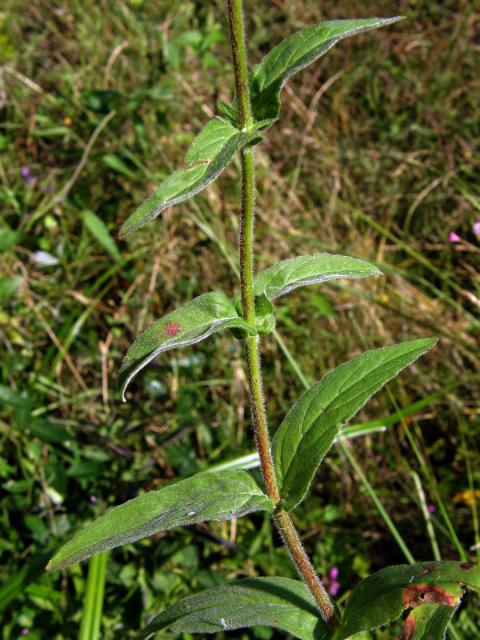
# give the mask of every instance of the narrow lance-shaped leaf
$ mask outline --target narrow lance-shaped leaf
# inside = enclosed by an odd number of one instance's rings
[[[457,609],[447,605],[423,605],[413,609],[405,621],[402,632],[399,637],[399,640],[445,640],[447,628]]]
[[[291,76],[315,61],[341,40],[347,37],[391,24],[402,18],[395,17],[384,19],[377,18],[369,19],[343,20],[329,21],[308,27],[291,35],[270,51],[252,71],[250,79],[252,103],[255,119],[259,121],[278,118],[280,107],[280,100],[279,96],[281,88]]]
[[[202,473],[157,490],[144,494],[110,510],[91,524],[63,546],[49,563],[47,570],[60,569],[85,559],[101,551],[114,548],[175,527],[189,525],[209,520],[222,520],[242,517],[249,513],[262,510],[271,511],[273,507],[271,502],[248,473],[240,470],[212,473]]]
[[[283,504],[291,510],[303,499],[318,467],[337,436],[341,427],[356,414],[371,396],[379,390],[402,369],[413,362],[436,343],[436,339],[420,339],[366,352],[347,362],[330,372],[319,382],[302,395],[289,412],[277,431],[273,440],[273,452],[275,471]]]
[[[168,207],[182,202],[192,197],[216,179],[233,157],[235,152],[259,136],[258,132],[249,133],[239,130],[227,121],[216,118],[207,124],[194,141],[186,157],[186,168],[177,171],[164,180],[156,191],[133,213],[122,226],[120,233],[124,236],[128,235],[159,215]]]
[[[120,260],[120,253],[116,244],[103,220],[91,211],[87,210],[83,212],[83,218],[85,226],[92,235],[115,260]]]
[[[344,640],[361,631],[373,629],[398,619],[404,610],[426,605],[443,605],[454,609],[458,606],[463,592],[459,585],[480,591],[480,566],[467,562],[426,562],[409,565],[399,565],[386,568],[366,578],[354,589],[344,614],[341,625],[334,640]],[[428,640],[436,640],[434,636],[428,636]],[[439,613],[438,623],[442,616]]]
[[[125,398],[125,390],[136,374],[161,353],[169,349],[178,348],[194,344],[221,330],[229,328],[237,328],[255,335],[256,331],[239,316],[233,304],[223,292],[210,292],[194,299],[163,317],[152,325],[137,338],[126,354],[119,373],[119,385],[121,389],[123,401]]]
[[[381,275],[381,270],[364,260],[344,256],[325,253],[319,253],[308,256],[301,256],[285,260],[265,270],[256,276],[254,284],[255,297],[264,294],[270,301],[290,292],[299,287],[322,283],[327,281],[345,278],[351,279],[362,278],[369,276]]]
[[[321,620],[307,587],[301,582],[286,578],[274,577],[272,578],[253,578],[215,587],[185,598],[174,604],[155,618],[141,634],[142,638],[166,628],[175,633],[217,633],[260,625],[274,627],[303,640],[328,640],[331,636],[331,629]]]

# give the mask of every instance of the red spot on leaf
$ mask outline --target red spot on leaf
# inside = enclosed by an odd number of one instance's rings
[[[180,331],[182,327],[178,324],[174,322],[168,322],[165,326],[165,330],[167,334],[171,337],[175,337]]]
[[[405,625],[398,639],[399,640],[412,640],[414,637],[416,625],[414,618],[408,617],[405,622]]]
[[[458,603],[457,597],[451,594],[446,590],[438,586],[432,585],[413,585],[413,586],[405,588],[403,594],[403,603],[405,608],[411,608],[426,604],[443,604],[452,607],[456,606]]]
[[[468,570],[476,566],[475,563],[471,562],[464,562],[459,565],[461,569],[466,570]]]

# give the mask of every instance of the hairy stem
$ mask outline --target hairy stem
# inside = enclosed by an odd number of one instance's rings
[[[336,621],[336,612],[303,547],[301,541],[290,516],[280,505],[280,495],[275,476],[265,409],[261,376],[261,364],[258,337],[246,336],[247,354],[247,372],[249,384],[249,392],[257,446],[263,475],[268,495],[277,506],[275,523],[287,547],[299,574],[310,590],[324,619],[331,622]],[[243,315],[246,322],[255,327],[255,314],[253,280],[254,273],[253,262],[255,186],[254,148],[241,150],[242,188],[242,203],[239,245],[241,291]],[[253,122],[250,97],[242,4],[242,0],[227,0],[233,61],[240,126],[247,130],[251,129]]]

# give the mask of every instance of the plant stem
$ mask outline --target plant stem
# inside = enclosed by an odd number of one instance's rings
[[[275,521],[299,574],[303,579],[313,596],[325,621],[337,622],[337,614],[302,545],[301,541],[290,516],[280,505],[280,495],[275,476],[265,409],[261,377],[261,365],[259,349],[259,338],[254,336],[246,336],[247,354],[247,372],[249,384],[249,393],[257,446],[267,493],[277,507]],[[254,274],[253,261],[254,226],[255,183],[254,148],[241,150],[242,200],[239,245],[241,293],[244,320],[250,325],[255,326],[255,311],[253,278]],[[236,91],[240,127],[247,130],[251,129],[253,122],[250,97],[242,4],[242,0],[227,0]]]
[[[103,607],[106,574],[106,570],[108,559],[108,552],[103,552],[94,556],[90,559],[86,589],[82,614],[82,620],[78,640],[97,640],[100,635],[100,630]]]

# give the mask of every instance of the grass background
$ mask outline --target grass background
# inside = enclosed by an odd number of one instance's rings
[[[47,576],[42,569],[56,546],[87,520],[138,493],[252,450],[252,443],[241,344],[223,335],[190,349],[166,354],[132,385],[127,404],[121,404],[114,380],[123,355],[139,330],[175,306],[210,289],[237,290],[236,255],[239,209],[238,164],[232,164],[218,182],[193,200],[174,208],[125,242],[115,237],[122,221],[169,172],[182,164],[186,148],[221,100],[231,98],[232,78],[224,6],[224,2],[6,0],[0,12],[0,208],[2,214],[0,301],[0,472],[2,491],[0,558],[1,638],[70,639],[78,636],[88,565]],[[351,449],[416,560],[434,557],[420,503],[428,504],[442,558],[478,557],[479,416],[478,387],[479,240],[471,227],[480,217],[478,182],[480,127],[479,90],[480,14],[473,1],[281,1],[246,4],[251,64],[290,32],[323,19],[403,14],[408,20],[343,42],[284,88],[281,120],[269,132],[258,153],[257,268],[284,258],[324,250],[366,257],[387,273],[383,279],[303,289],[280,301],[276,327],[307,376],[312,380],[359,351],[416,336],[438,335],[440,345],[370,402],[357,421],[381,419],[426,398],[416,412],[382,433],[353,441]],[[234,523],[212,523],[171,532],[116,550],[109,559],[101,638],[128,637],[154,612],[192,591],[245,575],[294,575],[290,563],[267,519],[260,515]],[[381,567],[406,560],[348,460],[334,450],[319,472],[310,497],[296,513],[296,521],[321,576],[337,565],[343,600],[360,578]],[[273,430],[302,388],[274,339],[263,340],[264,378],[268,412]],[[478,598],[470,593],[456,623],[458,638],[478,638]],[[89,220],[88,210],[102,219],[114,241],[105,241]],[[232,637],[270,638],[272,633],[261,629]],[[450,231],[457,232],[460,242],[447,242]],[[374,637],[392,638],[392,629]]]

